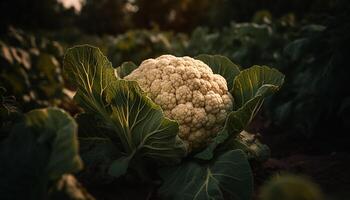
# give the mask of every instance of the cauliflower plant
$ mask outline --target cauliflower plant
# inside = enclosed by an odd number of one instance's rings
[[[231,95],[228,91],[226,80],[220,75],[214,74],[211,68],[201,61],[188,57],[177,57],[170,55],[164,55],[154,59],[149,59],[142,62],[140,66],[124,78],[127,80],[136,80],[140,86],[156,104],[160,105],[164,112],[165,116],[178,122],[179,126],[179,136],[186,144],[189,150],[197,149],[206,145],[223,128],[228,113],[232,111],[233,103],[233,99]]]

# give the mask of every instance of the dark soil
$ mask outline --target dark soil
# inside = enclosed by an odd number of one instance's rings
[[[253,164],[253,168],[255,185],[255,190],[254,199],[258,199],[259,189],[263,183],[269,179],[273,175],[283,172],[291,173],[304,176],[310,179],[319,185],[323,192],[327,200],[346,200],[350,199],[350,152],[348,149],[350,142],[350,137],[343,134],[338,134],[344,137],[333,137],[337,134],[333,134],[328,133],[328,137],[319,136],[307,137],[299,133],[287,132],[282,132],[282,129],[272,126],[268,123],[262,123],[263,119],[259,118],[253,123],[253,129],[261,135],[261,140],[271,148],[271,158],[261,164]]]

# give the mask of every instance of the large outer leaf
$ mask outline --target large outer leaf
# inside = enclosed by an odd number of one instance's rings
[[[68,79],[77,87],[77,92],[74,98],[75,98],[79,105],[83,107],[86,112],[99,113],[102,115],[106,115],[104,98],[105,91],[113,82],[117,80],[112,65],[108,60],[102,53],[98,48],[87,45],[79,45],[81,46],[76,46],[67,50],[64,59],[64,70]]]
[[[231,150],[217,157],[215,160],[208,164],[201,164],[191,161],[175,167],[161,170],[160,174],[164,182],[159,191],[161,196],[162,196],[166,199],[185,200],[189,199],[194,200],[198,199],[199,200],[213,199],[217,200],[224,199],[247,200],[251,199],[251,195],[253,190],[252,175],[249,164],[244,153],[240,150]]]
[[[68,114],[62,110],[54,108],[50,108],[48,109],[44,109],[31,111],[26,114],[26,124],[30,127],[35,130],[36,134],[41,134],[38,138],[38,142],[46,142],[50,141],[53,145],[51,148],[51,155],[47,166],[47,170],[49,174],[51,179],[55,179],[59,177],[63,174],[69,172],[75,172],[81,169],[82,165],[78,152],[77,129],[77,125],[72,117]]]
[[[70,48],[65,55],[64,67],[67,75],[77,87],[76,99],[83,108],[90,114],[97,116],[97,122],[100,127],[111,130],[113,134],[97,131],[94,137],[107,137],[113,141],[126,155],[120,159],[119,163],[114,162],[112,166],[119,169],[109,169],[113,174],[118,175],[126,171],[125,169],[134,155],[145,158],[150,158],[159,163],[166,164],[179,162],[185,153],[184,143],[177,137],[178,127],[177,123],[165,118],[159,106],[155,105],[142,91],[136,83],[118,79],[115,74],[115,72],[107,58],[96,48],[86,45]],[[114,140],[118,137],[118,141]]]
[[[162,163],[167,164],[174,162],[178,162],[184,156],[185,152],[184,145],[177,135],[178,131],[178,126],[177,122],[168,119],[164,117],[161,108],[157,105],[153,103],[151,99],[144,95],[140,87],[133,81],[119,80],[113,86],[107,93],[107,101],[111,104],[112,110],[111,117],[117,132],[122,136],[124,144],[127,144],[129,153],[136,151],[143,156],[154,159]]]
[[[82,163],[78,154],[78,144],[76,136],[77,126],[73,118],[62,110],[54,108],[34,110],[26,114],[23,120],[14,126],[10,135],[1,145],[0,150],[0,158],[1,162],[0,169],[0,193],[1,199],[43,199],[47,189],[48,180],[55,180],[65,173],[71,173],[76,172],[82,168]]]
[[[230,90],[232,89],[234,81],[234,79],[240,72],[239,67],[226,57],[218,55],[211,55],[203,54],[196,57],[195,58],[202,61],[208,65],[213,71],[215,74],[219,74],[223,76],[226,79],[228,88]]]
[[[270,95],[279,90],[282,85],[284,81],[284,75],[278,71],[274,69],[270,68],[266,66],[254,66],[245,70],[244,70],[235,78],[234,85],[232,92],[231,92],[234,99],[234,106],[237,110],[230,113],[227,119],[225,127],[231,135],[236,135],[242,131],[253,119],[260,109],[264,100],[264,98]]]
[[[236,110],[230,113],[227,118],[224,129],[218,135],[208,147],[196,155],[197,158],[208,160],[212,158],[214,150],[221,144],[228,141],[228,139],[236,137],[253,119],[260,109],[265,97],[274,93],[281,87],[284,81],[284,75],[278,71],[265,66],[254,66],[242,71],[239,75],[235,77],[233,89],[231,92],[234,98],[234,107]]]
[[[234,86],[231,92],[233,96],[235,103],[235,108],[239,108],[243,107],[246,103],[252,99],[260,96],[264,97],[278,90],[282,85],[284,81],[284,75],[279,72],[278,70],[270,68],[266,66],[254,66],[243,71],[234,79]]]

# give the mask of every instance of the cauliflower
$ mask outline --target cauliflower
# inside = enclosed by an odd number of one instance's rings
[[[223,127],[228,113],[232,110],[233,104],[233,99],[231,95],[228,91],[226,80],[220,75],[214,74],[210,67],[201,61],[188,57],[177,57],[170,55],[164,55],[154,59],[148,59],[142,62],[140,66],[124,78],[127,80],[134,80],[138,82],[140,86],[155,103],[161,106],[165,116],[178,122],[179,126],[179,136],[186,144],[189,151],[200,148],[208,144],[217,134]]]

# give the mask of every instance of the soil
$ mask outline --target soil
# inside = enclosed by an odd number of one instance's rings
[[[263,121],[264,120],[258,118],[253,125],[256,132],[259,132],[262,142],[270,147],[271,151],[271,158],[265,162],[260,164],[253,164],[253,169],[255,185],[255,189],[254,200],[259,198],[259,190],[262,184],[269,179],[272,175],[284,172],[301,175],[310,179],[319,185],[324,194],[326,200],[348,200],[350,195],[350,151],[347,149],[350,142],[349,136],[337,137],[333,137],[328,133],[329,137],[319,137],[315,135],[311,138],[299,133],[291,132],[281,132],[279,128]]]

